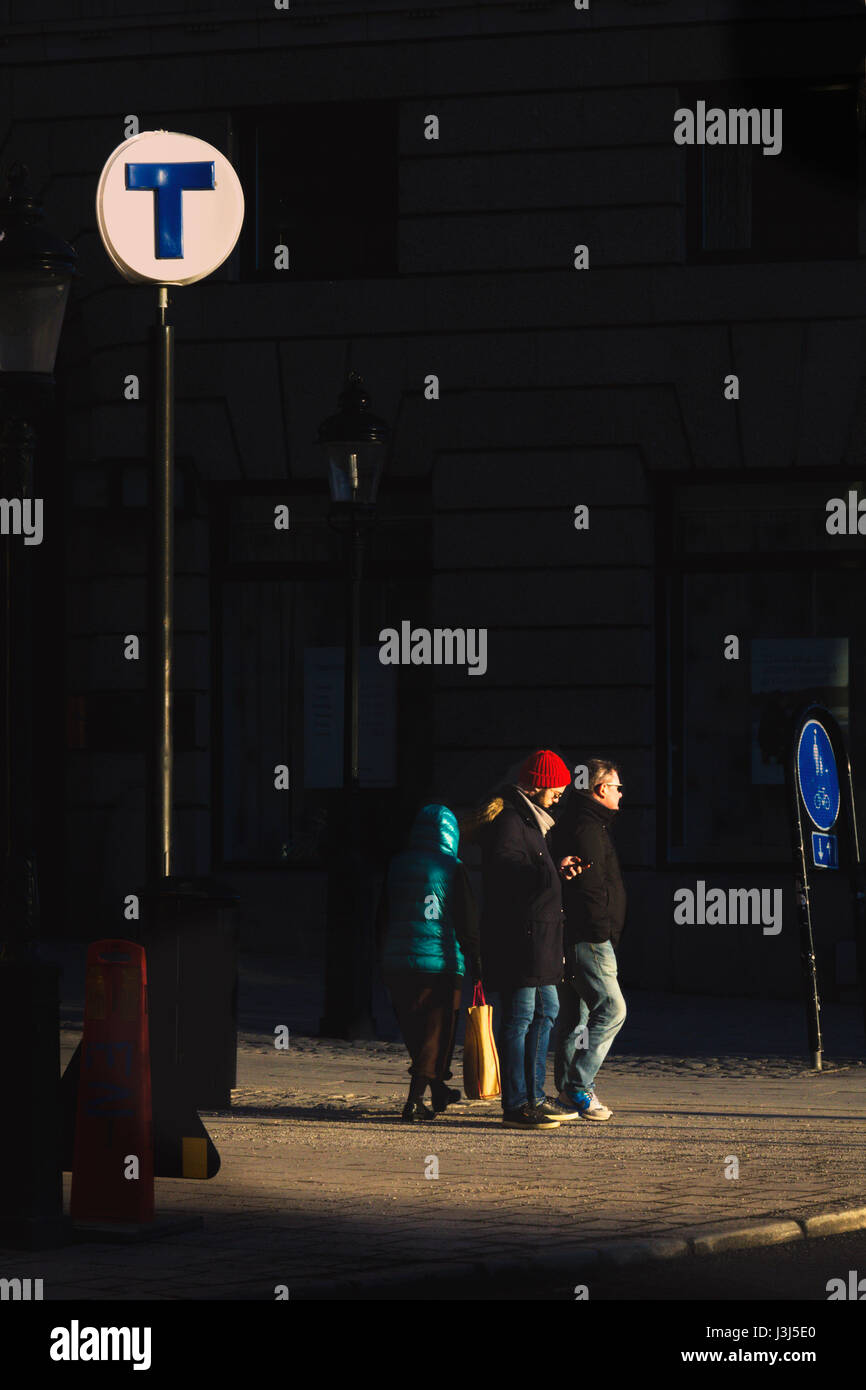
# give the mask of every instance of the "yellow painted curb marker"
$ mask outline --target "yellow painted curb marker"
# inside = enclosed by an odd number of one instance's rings
[[[205,1139],[197,1137],[188,1138],[184,1137],[182,1141],[182,1174],[184,1178],[207,1179],[207,1144]]]

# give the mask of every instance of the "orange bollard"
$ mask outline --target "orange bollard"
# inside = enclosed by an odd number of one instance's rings
[[[91,944],[87,954],[85,1007],[73,1156],[70,1213],[73,1221],[143,1225],[154,1221],[153,1138],[145,950],[140,944],[110,938]]]

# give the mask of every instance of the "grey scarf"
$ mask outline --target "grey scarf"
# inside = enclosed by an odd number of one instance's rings
[[[543,808],[537,805],[527,797],[520,787],[516,787],[518,793],[535,816],[542,833],[545,837],[555,824],[554,818]]]

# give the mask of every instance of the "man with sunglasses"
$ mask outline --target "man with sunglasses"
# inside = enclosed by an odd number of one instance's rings
[[[588,763],[588,790],[572,789],[549,839],[554,857],[578,855],[584,867],[580,876],[564,881],[566,980],[559,986],[560,1018],[555,1058],[555,1078],[559,1103],[590,1122],[610,1120],[613,1111],[599,1101],[594,1089],[597,1074],[626,1016],[626,1006],[617,978],[616,949],[625,923],[626,897],[620,866],[609,830],[624,792],[616,766],[595,758]]]

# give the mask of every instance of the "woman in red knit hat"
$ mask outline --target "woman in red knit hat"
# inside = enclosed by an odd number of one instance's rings
[[[551,750],[541,749],[529,756],[520,767],[517,778],[490,807],[481,830],[483,893],[481,932],[485,982],[500,993],[502,1015],[499,1030],[504,1125],[528,1130],[553,1129],[573,1114],[545,1095],[545,1077],[548,1042],[559,1005],[556,987],[563,974],[563,923],[561,877],[570,878],[581,872],[579,858],[569,855],[554,863],[545,838],[555,822],[549,812],[572,779],[564,759]]]

